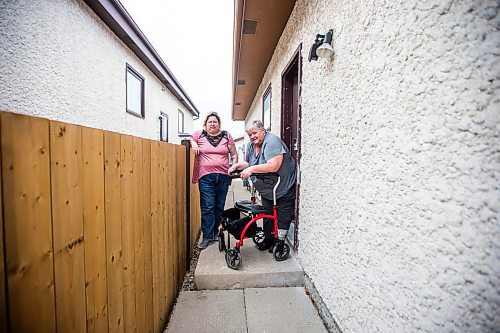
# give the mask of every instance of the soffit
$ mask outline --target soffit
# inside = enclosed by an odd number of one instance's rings
[[[295,4],[295,0],[235,0],[234,15],[233,44],[233,89],[232,120],[244,120],[247,114],[277,44]]]

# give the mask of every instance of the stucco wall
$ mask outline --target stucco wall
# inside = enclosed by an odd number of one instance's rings
[[[500,31],[499,1],[380,1],[298,0],[259,89],[247,120],[260,117],[262,96],[269,83],[273,85],[272,104],[273,132],[279,133],[281,74],[297,47],[302,43],[303,69],[301,97],[302,115],[302,180],[300,196],[299,259],[342,332],[497,332],[500,328],[500,189]],[[316,34],[325,32],[334,28],[334,59],[307,62],[308,52]]]
[[[178,108],[185,113],[185,132],[192,132],[193,116],[161,83],[133,53],[125,46],[83,1],[62,0],[46,1],[25,0],[21,1],[0,1],[0,110],[36,116],[153,139],[159,139],[159,116],[161,111],[169,115],[169,142],[180,142],[177,129]],[[145,78],[145,120],[125,112],[126,88],[125,82],[127,62]]]

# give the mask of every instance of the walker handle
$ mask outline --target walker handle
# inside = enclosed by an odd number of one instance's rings
[[[252,173],[252,176],[256,176],[255,177],[262,180],[263,179],[269,176],[275,176],[280,177],[279,173],[275,172],[271,172],[267,173]]]
[[[272,172],[268,173],[252,173],[252,176],[254,176],[257,178],[262,180],[263,179],[267,177],[272,176],[280,177],[279,173],[275,172]],[[229,178],[232,179],[240,178],[240,174],[242,170],[236,170],[229,174]]]
[[[229,178],[231,179],[235,179],[240,178],[240,176],[241,170],[237,170],[233,171],[233,172],[229,174]]]

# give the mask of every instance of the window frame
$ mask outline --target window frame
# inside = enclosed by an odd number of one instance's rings
[[[178,133],[180,134],[184,134],[184,129],[185,123],[184,112],[182,110],[178,109]]]
[[[159,121],[160,119],[160,141],[169,143],[168,142],[169,134],[168,124],[169,122],[169,118],[167,114],[163,112],[160,112]],[[165,139],[163,136],[163,131],[165,129],[166,135]]]
[[[143,76],[129,64],[127,62],[126,65],[126,75],[125,79],[126,83],[126,112],[133,115],[144,119],[145,117],[145,106],[144,108],[145,101],[145,80]],[[141,107],[140,114],[135,111],[128,108],[129,101],[128,90],[128,83],[129,73],[141,82],[140,103]]]
[[[269,84],[263,95],[262,102],[262,121],[265,129],[270,131],[271,129],[271,103],[272,93],[271,84]],[[269,124],[266,124],[266,108],[265,110],[266,99],[269,99],[269,113],[268,118]]]

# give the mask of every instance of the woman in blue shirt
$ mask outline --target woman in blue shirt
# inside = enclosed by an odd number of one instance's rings
[[[243,170],[240,174],[242,179],[248,179],[254,173],[264,173],[277,172],[280,176],[280,183],[276,191],[278,222],[278,240],[283,241],[294,217],[295,210],[296,164],[291,155],[290,151],[279,137],[267,131],[260,120],[255,120],[247,126],[246,130],[251,142],[248,146],[245,161],[233,165],[228,171]],[[252,176],[252,181],[256,190],[260,193],[262,200],[262,204],[266,209],[267,213],[272,214],[273,198],[273,187],[274,185]],[[264,219],[264,225],[265,240],[258,246],[259,250],[266,250],[271,248],[274,244],[274,239],[272,235],[273,227],[273,221],[270,219]]]

